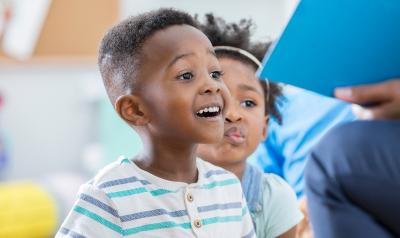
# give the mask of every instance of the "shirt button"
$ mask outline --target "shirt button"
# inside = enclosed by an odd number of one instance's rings
[[[201,228],[202,224],[200,219],[196,219],[196,221],[195,219],[193,223],[196,228]]]
[[[192,194],[191,193],[187,193],[186,197],[189,202],[193,202],[194,198]]]

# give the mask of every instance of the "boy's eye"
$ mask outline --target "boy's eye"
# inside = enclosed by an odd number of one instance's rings
[[[243,107],[247,108],[251,108],[257,105],[256,104],[256,103],[251,100],[245,100],[243,101],[239,104]]]
[[[223,72],[219,71],[214,71],[210,73],[211,78],[216,79],[216,80],[220,79],[220,78],[223,74]]]
[[[184,73],[178,76],[177,78],[180,80],[190,80],[192,79],[194,75],[192,73],[188,72]]]

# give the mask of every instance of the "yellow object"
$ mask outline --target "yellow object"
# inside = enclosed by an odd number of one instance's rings
[[[29,182],[18,182],[13,183],[0,183],[0,238],[47,238],[53,235],[57,221],[56,206],[52,198],[48,192],[38,184],[36,184]]]

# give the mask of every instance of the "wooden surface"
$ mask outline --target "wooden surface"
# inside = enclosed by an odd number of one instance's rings
[[[52,0],[50,8],[37,42],[32,59],[27,62],[40,62],[48,60],[51,61],[55,58],[59,63],[64,56],[67,61],[79,59],[81,56],[83,61],[89,61],[95,63],[99,44],[102,37],[109,28],[119,20],[119,1],[115,0]],[[0,63],[14,64],[19,62],[13,60],[5,59],[4,54],[0,52]]]

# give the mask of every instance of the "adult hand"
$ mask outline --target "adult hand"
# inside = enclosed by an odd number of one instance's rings
[[[337,88],[335,91],[335,97],[351,103],[359,104],[353,107],[353,112],[361,119],[369,120],[374,119],[400,119],[400,79],[393,79],[380,83],[353,87]]]

